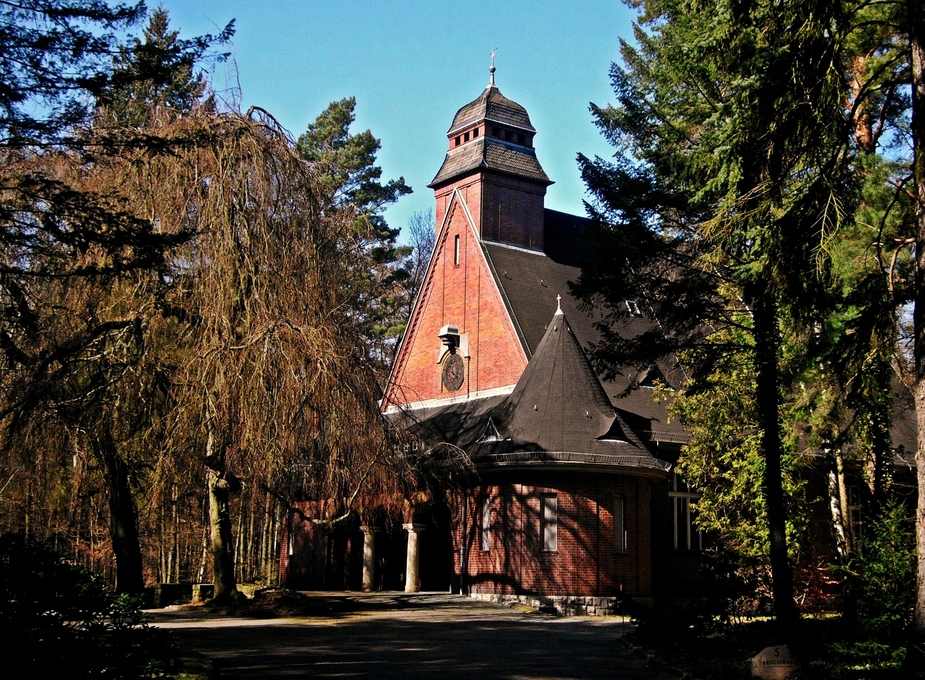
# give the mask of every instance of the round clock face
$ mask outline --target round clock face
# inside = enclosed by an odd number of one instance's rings
[[[450,391],[456,391],[463,385],[465,369],[463,358],[455,353],[451,353],[445,358],[442,373],[442,381],[445,388]]]

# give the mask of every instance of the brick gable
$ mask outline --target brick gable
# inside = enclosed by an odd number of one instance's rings
[[[427,274],[393,366],[383,401],[383,408],[450,398],[464,398],[514,385],[526,366],[527,358],[490,269],[479,239],[477,227],[461,193],[454,190],[447,205]],[[441,344],[438,334],[441,327],[448,324],[456,326],[464,340],[462,353],[466,366],[465,380],[459,390],[450,393],[442,384],[440,358]],[[455,264],[457,238],[459,245],[459,264]]]

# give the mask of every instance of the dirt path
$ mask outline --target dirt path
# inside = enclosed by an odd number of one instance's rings
[[[445,594],[406,595],[402,593],[356,594],[312,593],[313,616],[263,619],[209,615],[202,611],[155,611],[150,617],[153,624],[173,631],[182,649],[197,652],[210,659],[222,678],[351,678],[462,677],[483,680],[491,678],[613,678],[618,679],[667,678],[648,669],[643,654],[621,639],[630,627],[619,618],[557,618],[525,612]]]

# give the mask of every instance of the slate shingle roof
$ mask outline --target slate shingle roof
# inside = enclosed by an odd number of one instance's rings
[[[485,119],[492,121],[515,126],[534,132],[535,130],[524,107],[503,95],[497,87],[492,86],[487,88],[474,100],[461,107],[455,115],[448,132],[452,132],[472,123]]]
[[[449,150],[437,174],[428,186],[432,188],[462,175],[478,169],[486,169],[538,181],[548,185],[552,183],[540,165],[532,148],[508,143],[498,140],[483,137]]]
[[[492,423],[503,441],[493,442],[487,451],[484,446],[476,449],[475,460],[495,465],[580,464],[667,471],[669,465],[655,457],[612,406],[576,337],[565,314],[558,309],[548,323],[544,334],[513,392],[491,412]]]
[[[547,209],[545,213],[544,255],[493,243],[483,243],[484,250],[518,333],[529,354],[535,354],[556,308],[556,295],[562,295],[561,305],[578,343],[588,353],[601,336],[594,325],[602,318],[595,311],[584,308],[571,294],[569,284],[578,280],[589,243],[582,235],[589,225],[587,219]],[[663,406],[653,400],[651,388],[629,389],[639,374],[637,367],[625,367],[611,380],[598,377],[610,403],[630,426],[650,442],[683,443],[688,437],[680,423],[669,419]],[[642,318],[633,318],[623,321],[619,332],[634,335],[648,329],[652,322]],[[661,362],[658,367],[659,371],[672,384],[680,383],[679,368],[669,362]]]
[[[662,475],[668,471],[669,464],[655,456],[611,404],[564,314],[557,312],[551,321],[531,360],[511,394],[468,401],[422,411],[393,414],[394,420],[417,431],[433,448],[446,441],[465,450],[478,468],[541,467],[545,466],[594,467],[617,471]]]
[[[510,144],[494,140],[488,138],[485,145],[485,167],[490,169],[536,180],[548,184],[552,184],[552,182],[541,167],[532,148]]]
[[[494,136],[486,129],[481,137],[450,149],[429,187],[433,188],[467,173],[480,169],[491,170],[547,184],[552,184],[536,157],[534,149],[530,146],[503,141]],[[455,115],[449,130],[450,134],[467,126],[484,121],[488,121],[525,130],[531,133],[535,132],[525,108],[505,97],[497,87],[491,86],[483,91],[478,98],[460,108]]]

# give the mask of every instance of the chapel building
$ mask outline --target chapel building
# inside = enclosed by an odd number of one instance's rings
[[[679,578],[700,549],[700,538],[689,517],[692,496],[671,472],[686,433],[652,397],[656,384],[675,384],[679,368],[665,363],[604,380],[588,359],[597,338],[596,316],[570,295],[589,251],[588,219],[544,208],[544,196],[551,183],[538,158],[534,144],[537,133],[524,107],[500,93],[491,69],[490,82],[479,96],[456,111],[447,133],[448,151],[430,185],[435,194],[436,242],[425,277],[396,355],[382,401],[382,413],[400,427],[412,429],[432,454],[458,452],[475,472],[463,482],[384,526],[357,526],[322,539],[308,522],[295,522],[284,549],[283,576],[294,584],[337,587],[450,589],[484,598],[551,604],[560,611],[602,613],[616,610],[628,598],[649,600],[663,582]],[[620,333],[636,334],[650,325],[641,296],[624,301],[630,314]]]

